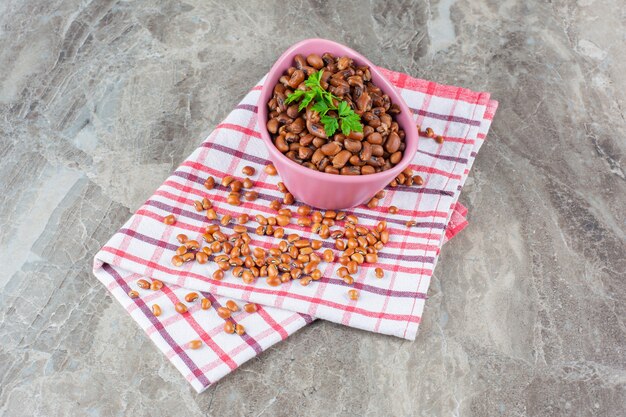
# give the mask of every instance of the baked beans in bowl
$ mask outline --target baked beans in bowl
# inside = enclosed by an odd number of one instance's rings
[[[271,160],[286,186],[299,202],[326,209],[344,209],[364,203],[387,185],[409,165],[417,150],[418,132],[411,111],[398,92],[370,61],[355,51],[335,42],[321,39],[308,39],[293,45],[276,62],[265,80],[258,102],[258,124]]]

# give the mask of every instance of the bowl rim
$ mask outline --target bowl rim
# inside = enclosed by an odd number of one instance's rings
[[[290,47],[275,61],[264,82],[257,104],[258,118],[257,123],[260,129],[261,137],[264,141],[272,160],[276,158],[299,174],[325,181],[353,184],[363,184],[382,179],[384,177],[394,178],[399,174],[410,164],[416,153],[419,136],[415,123],[410,123],[410,126],[401,126],[405,132],[405,141],[407,145],[401,161],[392,168],[388,170],[372,174],[362,175],[340,175],[317,171],[306,167],[291,160],[276,148],[266,127],[268,115],[267,107],[268,89],[273,89],[275,83],[270,80],[275,77],[279,67],[293,54],[297,54],[299,50],[311,44],[320,49],[330,46],[341,50],[348,56],[369,67],[371,73],[375,74],[378,79],[376,85],[392,98],[392,102],[396,104],[401,108],[401,112],[406,112],[412,120],[413,113],[404,100],[400,93],[382,73],[378,70],[374,64],[361,54],[350,48],[337,42],[320,38],[309,38],[298,42]],[[406,140],[407,136],[416,138],[409,144]]]

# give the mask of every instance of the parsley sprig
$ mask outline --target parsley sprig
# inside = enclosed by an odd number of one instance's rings
[[[285,103],[288,104],[300,100],[299,109],[300,111],[307,107],[311,102],[314,102],[311,109],[319,113],[321,121],[327,136],[330,137],[340,128],[342,133],[347,136],[353,131],[358,132],[363,132],[363,127],[360,122],[360,116],[356,114],[347,102],[341,100],[323,88],[320,83],[323,73],[323,69],[307,77],[304,85],[310,89],[306,90],[297,90],[287,96]],[[337,118],[327,114],[332,110],[338,114]]]

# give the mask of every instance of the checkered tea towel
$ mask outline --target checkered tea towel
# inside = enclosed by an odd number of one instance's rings
[[[177,245],[175,234],[184,233],[198,240],[207,223],[204,215],[193,210],[192,202],[206,195],[220,214],[260,213],[270,215],[268,201],[282,196],[275,187],[280,178],[267,176],[263,171],[267,154],[256,127],[256,103],[261,85],[257,85],[225,120],[108,242],[96,256],[94,272],[195,387],[201,389],[237,367],[241,363],[304,325],[313,318],[322,318],[368,330],[414,339],[423,307],[428,286],[449,223],[464,226],[464,216],[454,209],[463,184],[496,110],[497,103],[489,100],[489,95],[411,78],[406,75],[384,70],[413,110],[418,124],[431,127],[446,139],[442,145],[429,138],[421,138],[412,168],[426,180],[422,187],[397,187],[389,190],[377,209],[359,207],[352,210],[366,226],[372,226],[380,219],[386,218],[391,233],[390,242],[379,254],[379,266],[386,270],[384,279],[373,278],[373,267],[364,266],[353,284],[362,294],[357,301],[348,300],[346,285],[334,275],[335,265],[326,265],[321,280],[304,287],[295,282],[273,288],[260,279],[251,286],[229,275],[222,281],[212,280],[211,274],[214,263],[204,265],[189,263],[180,268],[172,267],[170,260]],[[234,207],[226,204],[224,188],[218,187],[208,192],[202,185],[208,174],[218,179],[229,174],[237,175],[246,164],[258,169],[254,179],[260,199]],[[255,314],[239,313],[233,318],[245,326],[247,332],[242,336],[224,334],[222,330],[223,321],[216,316],[215,308],[225,302],[223,296],[262,305]],[[187,314],[173,314],[173,305],[193,289],[214,302],[211,310],[200,310],[199,303],[192,303]],[[131,300],[126,294],[140,277],[156,278],[166,283],[161,291],[140,290],[140,297]],[[191,328],[191,333],[205,342],[205,347],[194,351],[184,347]],[[252,233],[253,245],[268,247],[273,238],[261,238]],[[178,219],[174,226],[163,225],[162,218],[172,212]],[[163,307],[163,314],[157,318],[150,313],[150,306],[156,303]],[[307,236],[309,232],[295,224],[286,229]],[[394,215],[385,212],[391,204],[401,209]],[[410,230],[403,225],[409,219],[417,222]]]
[[[218,317],[212,310],[224,305],[228,299],[224,297],[216,297],[207,292],[200,295],[211,300],[211,309],[207,311],[201,309],[199,305],[190,304],[187,314],[179,314],[170,306],[182,300],[191,290],[168,284],[159,291],[143,290],[137,286],[137,281],[146,277],[96,260],[95,274],[99,279],[159,348],[181,373],[197,392],[201,392],[246,361],[252,358],[314,320],[311,316],[270,307],[257,306],[258,311],[253,314],[240,313],[236,315],[236,322],[245,325],[246,333],[242,336],[225,334],[223,330],[224,320]],[[447,227],[445,241],[449,240],[468,225],[465,216],[468,210],[458,202],[454,209]],[[204,346],[198,350],[188,349],[188,343],[193,340],[203,340]],[[151,307],[156,304],[164,307],[160,316],[154,316]],[[132,290],[139,291],[139,298],[130,298],[127,294]],[[235,300],[241,306],[246,302]]]

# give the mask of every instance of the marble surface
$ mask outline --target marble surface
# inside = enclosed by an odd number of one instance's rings
[[[164,415],[319,416],[613,416],[626,415],[626,175],[624,165],[626,146],[626,18],[623,0],[515,0],[474,2],[467,0],[365,2],[273,1],[250,3],[207,1],[3,0],[0,4],[0,357],[0,416],[159,416]],[[91,274],[92,255],[265,72],[280,53],[297,40],[316,35],[338,40],[366,54],[375,63],[420,77],[492,92],[501,103],[488,140],[479,156],[460,200],[469,207],[470,226],[445,247],[435,273],[419,336],[414,343],[318,321],[244,366],[198,396]]]

